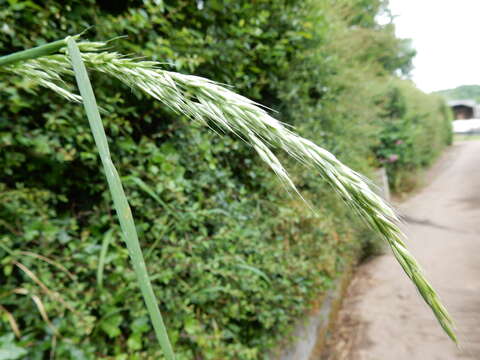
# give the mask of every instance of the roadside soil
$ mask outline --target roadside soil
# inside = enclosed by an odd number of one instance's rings
[[[425,186],[397,206],[404,221],[402,227],[408,238],[407,245],[424,269],[427,277],[440,296],[455,321],[460,347],[456,347],[442,331],[431,312],[423,302],[413,286],[390,253],[375,258],[361,265],[354,276],[341,310],[335,331],[328,341],[327,353],[322,356],[320,360],[435,360],[480,359],[480,141],[456,142],[442,157],[426,176]]]

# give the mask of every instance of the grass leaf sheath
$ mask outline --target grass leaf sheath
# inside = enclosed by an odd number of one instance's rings
[[[103,126],[92,87],[79,49],[74,39],[71,37],[67,39],[68,51],[73,67],[77,83],[88,119],[102,162],[113,201],[132,263],[158,340],[161,346],[167,360],[174,360],[175,358],[161,314],[149,278],[136,231],[134,222],[130,208],[121,183],[119,175],[111,159],[106,135]]]

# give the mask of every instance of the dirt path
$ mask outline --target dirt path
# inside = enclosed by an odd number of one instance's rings
[[[434,168],[430,174],[430,184],[398,206],[406,224],[402,227],[409,238],[408,246],[423,267],[428,277],[454,318],[462,349],[457,349],[442,332],[433,316],[416,292],[390,254],[378,257],[360,267],[351,285],[340,316],[338,328],[333,336],[331,354],[323,358],[330,360],[435,360],[480,359],[480,141],[470,141],[455,144]]]

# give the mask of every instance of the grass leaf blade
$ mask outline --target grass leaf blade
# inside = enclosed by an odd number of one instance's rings
[[[105,234],[103,238],[102,243],[101,249],[98,262],[97,273],[97,285],[99,289],[103,289],[103,276],[105,264],[106,257],[108,250],[113,234],[113,229],[109,229]]]

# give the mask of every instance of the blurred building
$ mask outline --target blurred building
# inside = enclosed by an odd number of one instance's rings
[[[454,114],[454,120],[460,120],[475,119],[480,118],[480,106],[475,100],[469,99],[465,99],[461,100],[457,100],[449,101],[448,104],[451,108]]]

